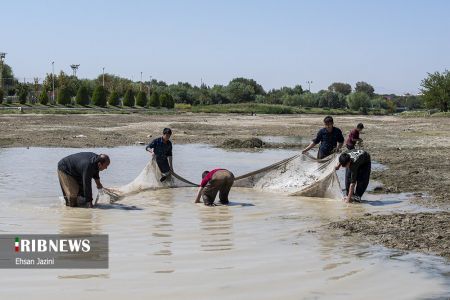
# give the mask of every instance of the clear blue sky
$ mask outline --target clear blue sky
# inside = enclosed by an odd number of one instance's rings
[[[450,67],[450,1],[361,1],[321,1],[317,0],[301,1],[259,1],[253,0],[193,1],[96,1],[22,1],[2,1],[0,5],[0,23],[1,27],[0,52],[7,52],[6,63],[11,65],[16,76],[21,78],[44,77],[46,72],[51,72],[51,61],[55,61],[55,69],[71,73],[69,65],[73,63],[81,64],[78,75],[83,78],[95,78],[105,66],[105,72],[139,80],[141,70],[146,81],[151,76],[169,83],[184,81],[199,85],[201,77],[207,85],[226,84],[234,77],[250,77],[261,83],[266,90],[299,84],[307,88],[306,81],[313,80],[312,91],[326,88],[334,81],[353,83],[364,80],[372,84],[378,93],[416,93],[427,72],[442,71]]]

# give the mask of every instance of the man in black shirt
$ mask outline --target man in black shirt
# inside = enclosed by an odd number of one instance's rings
[[[100,181],[99,172],[105,170],[109,166],[110,162],[108,155],[104,154],[99,155],[91,152],[82,152],[70,155],[62,159],[58,163],[58,176],[60,184],[67,206],[76,207],[78,195],[84,197],[88,207],[93,207],[92,202],[92,188],[91,184],[93,178],[95,181],[98,189],[103,188],[103,187]]]
[[[304,154],[320,142],[317,158],[321,159],[326,157],[333,153],[333,150],[339,152],[344,142],[344,138],[342,132],[339,128],[334,127],[334,122],[332,116],[328,116],[324,118],[324,128],[320,129],[317,134],[316,138],[312,140],[309,146],[302,151],[303,155]]]
[[[366,190],[369,182],[371,170],[371,159],[369,153],[363,150],[358,150],[354,149],[345,152],[340,155],[339,159],[339,163],[336,167],[337,171],[341,166],[346,168],[346,177],[345,181],[347,196],[343,199],[347,202],[351,202],[354,201],[359,202],[362,196]]]
[[[160,179],[161,182],[165,181],[170,174],[171,170],[173,170],[172,163],[172,144],[170,139],[172,132],[170,128],[164,128],[162,137],[153,140],[150,144],[146,146],[146,150],[154,155],[162,176]]]

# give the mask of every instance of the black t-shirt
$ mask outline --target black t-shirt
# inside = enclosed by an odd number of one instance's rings
[[[152,148],[154,153],[158,159],[165,159],[170,156],[172,156],[172,144],[170,140],[168,140],[165,144],[162,137],[153,140],[150,144],[146,146],[146,151],[150,148]]]
[[[354,149],[344,152],[349,154],[351,159],[351,163],[349,168],[351,172],[351,183],[356,183],[358,174],[359,171],[362,166],[370,162],[370,154],[363,150],[359,150]]]
[[[344,142],[344,138],[342,132],[339,128],[333,127],[332,131],[328,132],[326,128],[323,128],[318,131],[316,138],[312,140],[315,144],[321,143],[320,144],[319,151],[322,152],[323,156],[327,156],[331,154],[331,151],[335,148],[336,148],[338,143],[342,143]]]
[[[92,179],[99,179],[99,174],[98,161],[99,155],[95,153],[89,152],[81,152],[74,154],[70,155],[62,159],[58,163],[58,169],[68,175],[73,177],[79,184],[83,192],[85,198],[88,202],[92,201]]]

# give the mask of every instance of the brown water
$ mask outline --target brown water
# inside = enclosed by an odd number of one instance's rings
[[[55,172],[57,160],[80,149],[19,148],[15,149],[0,149],[0,233],[107,233],[110,237],[110,267],[106,270],[0,270],[0,299],[117,299],[132,297],[136,299],[285,299],[414,299],[448,297],[450,268],[446,262],[437,257],[415,254],[407,254],[365,244],[358,240],[329,233],[320,226],[332,220],[365,213],[418,210],[401,195],[380,196],[368,195],[364,205],[347,205],[337,201],[283,196],[257,192],[247,189],[233,189],[230,195],[231,206],[208,207],[193,204],[196,189],[185,188],[145,192],[128,198],[117,205],[102,204],[96,209],[72,209],[62,206],[59,199],[59,188]],[[228,152],[200,145],[175,146],[175,169],[189,180],[198,181],[202,170],[217,167],[228,168],[238,175],[290,156],[294,152],[274,150],[251,153]],[[104,185],[120,185],[131,181],[143,167],[148,157],[141,147],[120,147],[111,149],[93,149],[111,154],[112,164],[101,176]]]

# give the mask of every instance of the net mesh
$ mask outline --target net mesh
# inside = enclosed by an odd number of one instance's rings
[[[337,154],[333,154],[324,159],[318,160],[307,154],[299,154],[258,170],[236,177],[233,187],[241,187],[252,188],[263,191],[285,194],[285,195],[315,197],[337,199],[342,199],[342,192],[338,178],[335,171],[335,166],[338,160]],[[153,158],[133,181],[121,187],[104,189],[103,193],[99,193],[97,200],[114,202],[122,199],[127,196],[147,190],[155,189],[185,187],[194,187],[198,185],[173,172],[164,182],[160,182],[161,174],[154,158]]]

